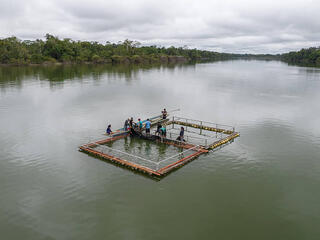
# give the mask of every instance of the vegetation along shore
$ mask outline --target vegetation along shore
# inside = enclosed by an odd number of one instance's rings
[[[67,38],[63,39],[47,34],[44,40],[38,39],[34,41],[28,40],[23,41],[15,37],[0,39],[0,65],[7,65],[58,64],[81,63],[148,63],[180,63],[192,61],[201,61],[206,60],[210,61],[234,59],[240,58],[251,59],[276,60],[281,60],[293,64],[303,64],[307,65],[320,66],[320,48],[301,49],[300,51],[274,55],[268,54],[240,54],[222,53],[211,51],[192,49],[185,47],[176,47],[172,46],[167,48],[155,46],[143,46],[137,41],[126,40],[116,43],[107,42],[104,44],[98,42],[80,41],[75,41]]]
[[[75,63],[168,63],[184,62],[192,60],[219,60],[228,59],[234,55],[229,54],[193,49],[189,49],[181,47],[169,47],[169,48],[153,46],[142,46],[139,42],[127,40],[122,42],[114,43],[107,42],[103,44],[97,42],[79,41],[74,41],[70,39],[63,39],[47,34],[44,41],[38,39],[34,41],[26,40],[22,41],[15,37],[0,39],[0,64],[16,65],[33,64]]]

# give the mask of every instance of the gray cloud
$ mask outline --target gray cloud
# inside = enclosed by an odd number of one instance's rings
[[[119,1],[97,0],[86,1],[82,0],[49,0],[45,1],[37,0],[14,0],[8,1],[0,0],[0,36],[5,37],[14,35],[23,39],[42,38],[47,33],[69,38],[83,40],[112,41],[116,42],[127,38],[140,41],[143,45],[182,46],[187,45],[192,48],[204,49],[228,52],[271,53],[276,53],[299,49],[303,47],[318,46],[320,41],[320,32],[318,31],[320,23],[320,2],[315,0],[280,0],[276,2],[265,0],[258,1],[250,0],[200,0],[196,1],[186,0],[169,1],[137,0],[132,1],[126,0]]]

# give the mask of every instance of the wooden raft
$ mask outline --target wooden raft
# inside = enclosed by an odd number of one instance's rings
[[[190,162],[201,155],[209,152],[209,151],[219,147],[231,141],[240,136],[241,135],[233,130],[229,130],[218,128],[211,127],[197,124],[174,120],[169,121],[168,119],[163,120],[159,116],[152,118],[152,126],[153,126],[160,122],[167,126],[171,124],[175,124],[180,125],[216,132],[226,134],[227,136],[207,146],[197,146],[193,144],[184,142],[179,142],[171,139],[163,138],[160,140],[158,136],[158,138],[152,138],[156,141],[161,141],[163,143],[186,149],[192,149],[193,151],[191,154],[165,166],[159,169],[155,170],[145,166],[113,156],[109,154],[104,153],[94,149],[97,146],[123,138],[127,137],[129,135],[129,131],[125,131],[122,129],[117,130],[112,137],[83,145],[79,147],[79,150],[86,153],[100,158],[130,169],[152,176],[157,177],[162,177],[166,175],[172,171]]]

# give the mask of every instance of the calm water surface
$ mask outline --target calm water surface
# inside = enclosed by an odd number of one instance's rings
[[[290,66],[280,62],[246,61],[230,61],[192,65],[152,67],[97,66],[15,67],[0,67],[0,225],[1,239],[227,239],[262,239],[319,240],[320,234],[320,69]],[[199,158],[160,181],[155,181],[80,153],[77,149],[79,145],[101,137],[108,123],[115,129],[123,126],[123,120],[130,116],[143,118],[158,114],[163,107],[170,109],[181,108],[181,115],[193,118],[234,125],[241,135],[235,142],[220,150]]]

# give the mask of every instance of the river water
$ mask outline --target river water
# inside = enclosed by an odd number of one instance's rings
[[[280,62],[250,61],[239,60],[189,65],[143,67],[133,66],[90,66],[14,67],[0,67],[0,225],[1,239],[220,239],[265,239],[316,240],[320,237],[320,69],[292,66]],[[126,117],[143,118],[156,115],[165,107],[169,109],[181,108],[177,115],[235,126],[242,136],[231,144],[215,152],[202,156],[160,181],[156,181],[89,156],[78,151],[78,145],[102,138],[107,124],[111,123],[113,129],[121,128]]]

